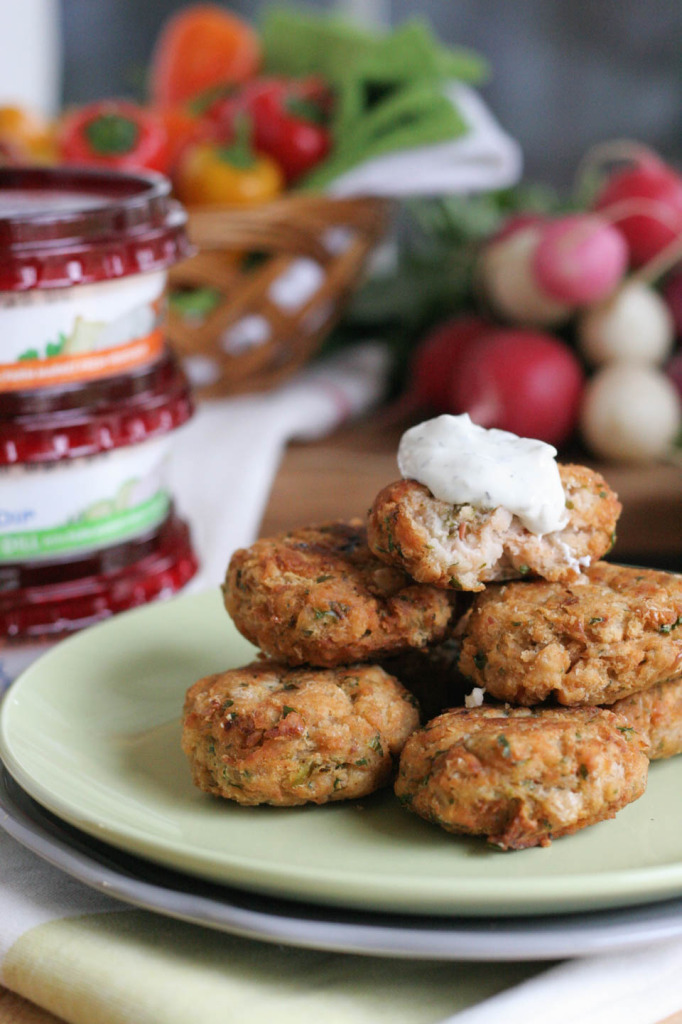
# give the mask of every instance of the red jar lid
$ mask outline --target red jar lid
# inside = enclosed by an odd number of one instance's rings
[[[22,464],[50,463],[63,459],[95,455],[116,448],[138,443],[164,434],[186,422],[193,412],[189,385],[176,357],[168,349],[158,362],[141,368],[136,372],[67,388],[34,390],[3,395],[0,410],[0,467]]]
[[[38,641],[58,638],[86,627],[120,612],[175,593],[191,579],[198,567],[187,525],[172,513],[165,522],[151,534],[87,556],[63,562],[37,563],[2,567],[0,578],[0,637],[16,642]]]
[[[0,291],[20,291],[58,288],[113,279],[128,275],[164,269],[192,253],[186,234],[186,213],[180,205],[170,198],[170,182],[156,173],[124,174],[106,170],[71,168],[0,168]]]

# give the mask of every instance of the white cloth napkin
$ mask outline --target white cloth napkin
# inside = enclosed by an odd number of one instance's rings
[[[170,483],[180,511],[190,522],[201,566],[201,571],[191,586],[194,591],[221,583],[232,551],[254,540],[285,445],[292,440],[312,440],[323,436],[344,422],[369,411],[386,391],[390,359],[386,345],[369,342],[347,349],[300,372],[294,379],[270,393],[203,402],[189,425],[179,433],[172,457]]]
[[[568,962],[552,968],[540,975],[448,1019],[445,1024],[498,1024],[611,1024],[657,1024],[674,1013],[676,1024],[682,1019],[682,940],[622,954],[597,956]]]
[[[460,83],[451,83],[446,91],[470,129],[465,135],[451,141],[395,152],[367,161],[342,175],[330,185],[329,192],[336,196],[371,195],[388,197],[435,196],[479,192],[508,187],[518,182],[522,167],[522,154],[518,143],[503,130],[479,95],[472,89]]]

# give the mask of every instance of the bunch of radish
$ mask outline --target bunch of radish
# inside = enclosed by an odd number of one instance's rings
[[[593,454],[610,460],[640,462],[667,455],[682,427],[682,355],[672,355],[676,336],[682,335],[682,177],[652,152],[637,146],[609,145],[592,154],[591,167],[616,160],[621,164],[604,176],[587,208],[560,217],[514,216],[483,246],[475,276],[475,293],[480,315],[455,318],[432,331],[415,350],[411,378],[412,398],[438,412],[467,413],[480,425],[508,430],[562,446],[578,431]]]

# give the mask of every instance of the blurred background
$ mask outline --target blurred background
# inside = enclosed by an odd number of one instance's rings
[[[481,92],[505,128],[521,143],[527,176],[564,188],[569,186],[578,161],[592,143],[622,135],[645,142],[673,161],[682,156],[682,64],[679,44],[682,39],[682,4],[661,0],[514,0],[370,0],[309,2],[298,6],[347,12],[356,18],[393,25],[417,14],[427,16],[443,43],[470,46],[489,60],[492,76]],[[62,0],[60,9],[63,37],[63,96],[65,103],[79,103],[109,95],[141,96],[153,42],[165,17],[184,6],[180,0]],[[256,22],[266,4],[263,0],[233,0],[228,7]]]
[[[18,275],[5,304],[18,318],[0,337],[0,424],[14,445],[35,390],[64,375],[51,398],[57,414],[103,389],[123,364],[114,412],[158,396],[138,384],[171,373],[193,423],[175,438],[169,478],[151,474],[119,493],[94,464],[88,508],[57,509],[48,473],[40,508],[57,510],[47,526],[57,534],[87,512],[90,534],[77,534],[67,558],[46,563],[49,572],[89,588],[92,565],[79,562],[90,536],[106,569],[114,526],[134,567],[121,570],[133,603],[155,597],[136,583],[149,575],[142,547],[163,561],[172,546],[181,589],[198,567],[203,585],[219,583],[232,548],[301,523],[356,515],[395,474],[395,449],[404,428],[435,415],[468,413],[474,423],[549,442],[564,461],[602,466],[624,505],[616,557],[632,563],[680,568],[680,467],[682,463],[682,4],[657,0],[347,0],[220,0],[209,5],[171,0],[0,0],[0,161],[10,210],[24,187],[50,214],[50,188],[66,188],[72,202],[93,169],[163,172],[173,196],[168,215],[182,225],[163,259],[157,293],[126,298],[110,315],[89,305],[69,243],[64,252],[63,311],[51,294],[44,324],[31,291],[44,286]],[[54,641],[53,618],[68,632],[83,626],[83,617],[67,621],[51,575],[49,614],[37,633],[10,536],[0,603],[0,649],[21,647],[21,664],[0,659],[0,682],[37,653],[15,622],[23,614],[41,643]],[[149,284],[149,247],[136,229],[119,244],[140,263],[106,260],[100,286]],[[103,571],[95,618],[107,615],[118,584]],[[146,485],[155,491],[157,519],[135,526]],[[26,395],[4,403],[2,371]],[[17,533],[22,550],[40,550],[36,530]],[[45,249],[50,266],[55,253],[49,229]],[[88,378],[90,366],[103,365],[102,380]],[[65,471],[78,459],[62,452]],[[72,490],[54,485],[60,502]]]

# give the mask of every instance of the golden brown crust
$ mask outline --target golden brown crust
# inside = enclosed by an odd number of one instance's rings
[[[600,562],[588,569],[578,582],[561,584],[539,581],[493,586],[477,596],[459,628],[463,636],[459,669],[496,698],[527,706],[554,699],[565,705],[608,704],[682,673],[682,596],[682,576],[664,572],[626,567]]]
[[[682,677],[675,679],[664,681],[616,702],[608,708],[622,717],[645,741],[647,755],[651,761],[669,758],[682,752]]]
[[[569,523],[563,530],[542,536],[532,534],[506,509],[479,510],[469,505],[454,506],[435,498],[427,488],[413,480],[398,480],[382,490],[375,500],[369,516],[368,541],[373,552],[388,564],[399,566],[420,582],[446,588],[481,591],[488,582],[537,576],[550,580],[570,580],[578,578],[581,567],[602,557],[612,546],[621,505],[616,496],[599,473],[580,465],[561,465],[559,469],[566,496]]]
[[[649,763],[637,734],[608,710],[596,708],[566,709],[537,709],[482,706],[475,709],[452,709],[411,735],[401,756],[395,791],[402,803],[415,813],[451,832],[487,836],[490,843],[506,850],[548,845],[550,841],[615,815],[618,810],[644,793]]]
[[[232,556],[223,589],[226,609],[243,635],[268,655],[292,665],[332,666],[368,660],[442,640],[453,616],[453,597],[438,589],[417,584],[398,569],[386,565],[369,552],[364,525],[356,520],[302,528],[285,535],[258,541],[249,548],[239,550]]]
[[[276,663],[263,661],[197,681],[187,692],[184,708],[182,747],[190,762],[194,782],[201,790],[247,805],[265,804],[289,806],[311,803],[319,804],[367,795],[390,782],[395,762],[408,736],[420,724],[416,702],[400,683],[376,666],[356,665],[338,669],[290,669]]]

